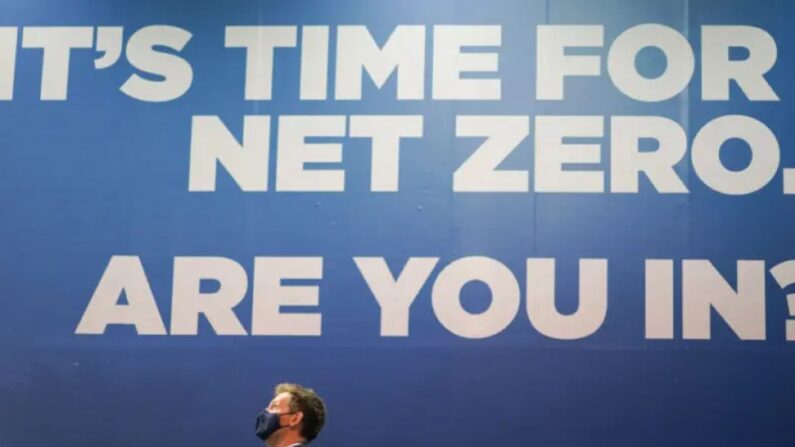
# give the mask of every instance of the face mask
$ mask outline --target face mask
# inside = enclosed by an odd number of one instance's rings
[[[283,428],[280,423],[280,416],[292,414],[294,413],[271,413],[266,410],[262,410],[256,418],[256,436],[263,440],[266,440],[275,432],[281,428]]]

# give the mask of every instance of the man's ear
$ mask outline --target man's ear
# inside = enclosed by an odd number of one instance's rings
[[[299,411],[291,415],[289,424],[291,427],[297,425],[303,421],[303,416],[304,416],[303,412]]]

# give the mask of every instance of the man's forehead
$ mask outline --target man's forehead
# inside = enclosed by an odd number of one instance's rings
[[[290,393],[288,392],[282,392],[274,397],[272,401],[272,403],[279,405],[284,404],[282,403],[289,404],[292,397]]]

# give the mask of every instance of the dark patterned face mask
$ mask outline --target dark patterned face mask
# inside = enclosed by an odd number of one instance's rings
[[[275,432],[281,428],[280,417],[284,415],[294,414],[294,412],[286,413],[271,413],[266,410],[262,410],[256,418],[256,436],[263,440],[266,440]]]

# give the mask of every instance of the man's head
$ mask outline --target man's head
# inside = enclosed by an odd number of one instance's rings
[[[321,398],[311,389],[296,384],[284,383],[276,386],[274,390],[274,396],[266,410],[270,413],[279,415],[279,425],[284,428],[275,432],[267,439],[268,445],[277,446],[285,442],[302,441],[309,442],[316,438],[325,423],[325,406]]]

